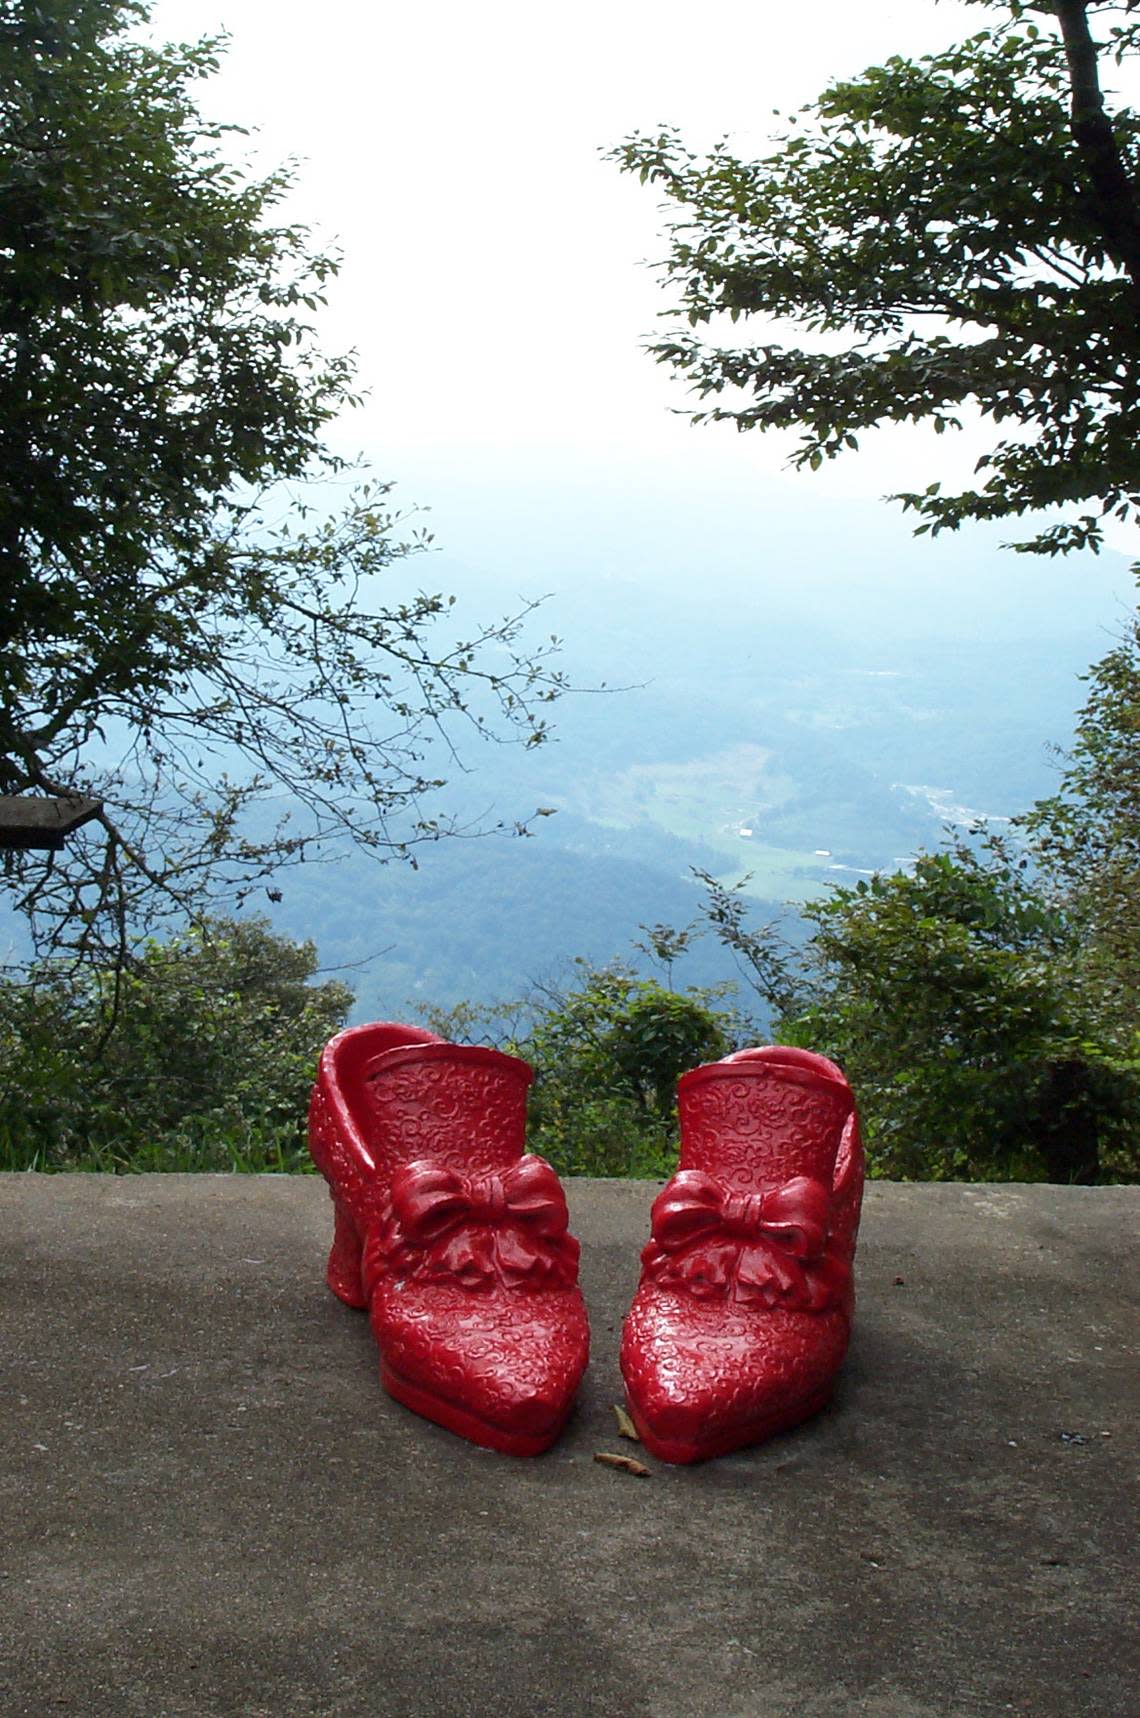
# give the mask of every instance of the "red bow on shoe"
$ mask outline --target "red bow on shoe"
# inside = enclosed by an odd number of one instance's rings
[[[580,1246],[568,1233],[568,1212],[562,1186],[552,1168],[542,1158],[528,1153],[505,1171],[467,1176],[425,1159],[402,1165],[394,1172],[387,1204],[365,1250],[365,1271],[373,1284],[384,1269],[396,1275],[434,1281],[457,1280],[466,1288],[478,1288],[497,1280],[506,1286],[571,1286],[575,1281]]]
[[[794,1177],[783,1186],[765,1193],[741,1194],[729,1191],[702,1170],[680,1170],[657,1197],[652,1209],[652,1238],[641,1255],[650,1278],[683,1286],[700,1299],[726,1296],[817,1311],[833,1304],[846,1285],[850,1267],[828,1247],[831,1200],[827,1186],[806,1176]]]

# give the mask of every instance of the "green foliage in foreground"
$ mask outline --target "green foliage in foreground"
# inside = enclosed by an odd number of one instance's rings
[[[6,1075],[0,1099],[0,1170],[301,1172],[311,1168],[304,1132],[308,1093],[320,1047],[344,1024],[352,994],[338,982],[315,985],[316,951],[272,933],[266,921],[213,921],[165,944],[151,943],[137,966],[116,986],[115,974],[40,966],[23,983],[0,986],[0,1050]],[[526,1004],[481,1008],[468,1004],[430,1018],[434,1029],[455,1042],[494,1043],[525,1058],[535,1067],[528,1142],[564,1173],[655,1177],[669,1174],[676,1158],[675,1084],[684,1069],[724,1054],[740,1030],[732,1015],[716,1007],[717,991],[678,993],[618,965],[598,969],[580,961],[573,985],[559,992],[548,988]]]
[[[1140,1039],[1118,1041],[1074,983],[1073,923],[1028,876],[1029,860],[991,839],[979,854],[964,847],[919,857],[912,872],[875,877],[807,909],[815,924],[811,1003],[780,1027],[783,1038],[831,1055],[842,1064],[859,1096],[875,1173],[914,1179],[997,1179],[1093,1182],[1140,1168]]]
[[[309,1167],[304,1128],[308,1092],[320,1047],[344,1023],[352,993],[338,981],[314,985],[316,950],[275,935],[263,919],[240,923],[215,919],[164,944],[152,943],[128,975],[36,967],[24,982],[0,987],[0,1051],[4,1072],[0,1103],[0,1169],[291,1171]]]
[[[561,1174],[664,1178],[675,1168],[677,1151],[675,1085],[685,1069],[726,1054],[740,1033],[739,1021],[718,1004],[724,994],[717,990],[673,991],[652,978],[639,977],[619,963],[600,969],[578,960],[576,980],[570,989],[545,988],[528,1002],[485,1010],[466,1006],[430,1017],[431,1028],[456,1041],[490,1042],[529,1061],[535,1070],[528,1125],[529,1148],[547,1158]]]

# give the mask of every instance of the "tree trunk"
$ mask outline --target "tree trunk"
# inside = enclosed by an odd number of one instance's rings
[[[1099,1178],[1099,1144],[1096,1108],[1090,1088],[1088,1066],[1082,1059],[1074,1059],[1049,1063],[1038,1097],[1037,1143],[1046,1166],[1049,1181],[1064,1184],[1095,1185]]]
[[[1060,26],[1068,66],[1071,94],[1070,129],[1089,179],[1091,208],[1112,252],[1129,275],[1140,306],[1140,203],[1136,185],[1126,170],[1100,88],[1096,48],[1089,29],[1086,0],[1053,0],[1053,9]]]

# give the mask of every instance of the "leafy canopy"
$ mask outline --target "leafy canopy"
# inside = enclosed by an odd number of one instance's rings
[[[858,445],[859,433],[883,424],[931,422],[938,433],[961,427],[971,407],[996,431],[971,488],[944,494],[940,483],[894,497],[920,516],[919,533],[1060,508],[1063,516],[1014,546],[1053,554],[1101,543],[1105,515],[1140,521],[1140,113],[1126,106],[1106,113],[1100,71],[1133,64],[1140,48],[1135,0],[976,0],[999,18],[963,43],[915,62],[898,56],[835,85],[792,119],[772,154],[743,162],[723,142],[705,157],[689,151],[674,130],[632,136],[610,154],[625,169],[662,188],[679,211],[669,222],[665,280],[679,292],[671,313],[683,324],[649,349],[715,405],[692,414],[749,429],[797,429],[801,438],[791,464],[813,468]],[[758,344],[716,338],[726,324],[756,319],[764,325]],[[789,345],[778,337],[789,323],[816,341]]]
[[[1086,676],[1089,689],[1070,752],[1065,755],[1058,792],[1042,801],[1020,820],[1053,897],[1063,901],[1073,932],[1073,977],[1087,1003],[1123,1051],[1131,1041],[1134,1054],[1140,1057],[1140,669],[1140,618],[1134,614],[1118,643]]]
[[[206,122],[194,108],[194,86],[216,68],[219,43],[154,47],[140,34],[149,12],[142,0],[0,0],[0,792],[102,797],[105,812],[52,863],[22,853],[7,860],[16,901],[30,916],[42,950],[124,962],[137,938],[166,915],[181,923],[221,890],[239,898],[279,866],[342,835],[385,856],[453,828],[430,803],[442,783],[429,749],[433,735],[451,748],[456,723],[535,744],[545,736],[544,708],[561,684],[542,651],[518,654],[521,614],[462,638],[449,618],[449,599],[410,587],[398,564],[429,540],[390,511],[385,484],[360,487],[332,516],[300,501],[294,485],[342,471],[321,438],[334,415],[354,401],[351,360],[321,356],[311,326],[338,263],[300,228],[274,219],[291,179],[285,170],[256,180],[235,163],[231,128]],[[269,793],[293,821],[249,813]]]
[[[8,1170],[90,1168],[113,1171],[161,1169],[280,1170],[309,1167],[304,1118],[316,1057],[328,1037],[342,1027],[353,998],[350,989],[333,978],[318,983],[315,947],[276,935],[263,917],[238,921],[210,919],[165,941],[148,942],[127,974],[87,964],[79,973],[65,973],[53,961],[32,968],[22,981],[0,982],[0,1049],[6,1074],[0,1100],[0,1164]]]
[[[805,909],[815,928],[802,1010],[780,1024],[782,1037],[837,1056],[857,1091],[877,1173],[913,1178],[1098,1180],[1101,1148],[1140,1111],[1140,1091],[1080,1006],[1071,978],[1072,934],[1064,910],[1053,908],[1025,872],[1027,861],[994,839],[981,854],[965,848],[918,856],[911,871],[878,876]]]

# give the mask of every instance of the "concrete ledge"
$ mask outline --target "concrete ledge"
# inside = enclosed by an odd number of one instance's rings
[[[809,1426],[765,1446],[697,1469],[654,1468],[647,1482],[593,1464],[594,1450],[618,1448],[610,1404],[621,1395],[615,1355],[653,1190],[647,1184],[579,1182],[569,1189],[594,1333],[593,1362],[569,1433],[547,1457],[521,1462],[478,1450],[404,1411],[381,1393],[368,1323],[330,1297],[321,1282],[331,1214],[322,1183],[309,1178],[0,1176],[0,1338],[7,1361],[0,1509],[0,1705],[5,1715],[111,1714],[142,1718],[318,1715],[431,1718],[834,1718],[922,1718],[1012,1712],[1039,1718],[1099,1718],[1134,1710],[1137,1668],[1129,1642],[1128,1284],[1140,1190],[871,1185],[856,1275],[860,1298],[856,1340],[834,1405]]]

